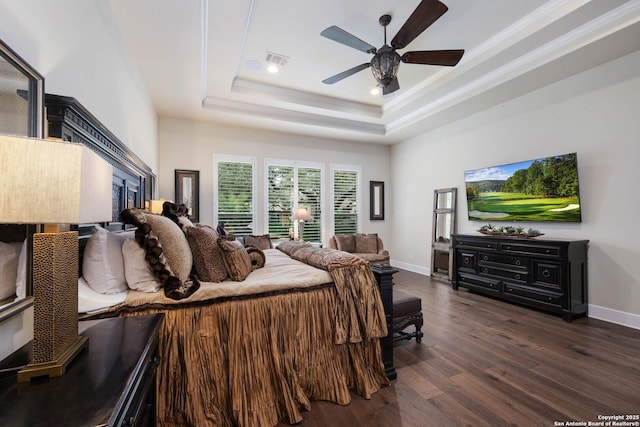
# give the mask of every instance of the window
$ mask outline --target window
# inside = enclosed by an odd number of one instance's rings
[[[214,216],[214,222],[224,222],[228,231],[238,236],[253,234],[255,219],[254,215],[255,197],[255,158],[247,157],[215,156],[214,167]]]
[[[296,208],[306,208],[314,220],[305,222],[303,238],[308,241],[322,241],[322,183],[323,169],[321,165],[307,164],[282,160],[266,159],[268,214],[266,229],[273,239],[289,239],[289,229],[294,227],[292,214]]]
[[[360,171],[359,167],[339,166],[333,167],[333,216],[334,234],[340,234],[355,233],[359,231],[360,227]]]

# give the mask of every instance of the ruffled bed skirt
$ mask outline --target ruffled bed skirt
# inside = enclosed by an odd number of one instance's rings
[[[311,410],[310,400],[325,400],[346,406],[351,400],[349,389],[367,399],[381,387],[389,384],[384,372],[379,339],[365,339],[361,342],[336,344],[336,318],[339,308],[335,286],[243,300],[231,300],[210,305],[165,310],[149,309],[120,315],[131,315],[164,312],[165,317],[160,334],[159,350],[161,359],[157,374],[157,426],[272,426],[281,421],[296,423],[302,421],[302,410]]]

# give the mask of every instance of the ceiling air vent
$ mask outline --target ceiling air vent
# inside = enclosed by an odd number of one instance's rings
[[[281,66],[285,66],[289,59],[289,57],[287,56],[271,52],[267,52],[266,55],[265,60],[269,63]]]

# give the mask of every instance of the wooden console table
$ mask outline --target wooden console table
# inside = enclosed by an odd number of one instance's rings
[[[89,338],[88,346],[69,367],[64,375],[39,383],[18,384],[15,373],[0,377],[0,425],[16,427],[53,426],[77,427],[100,426],[155,426],[155,381],[157,362],[158,332],[164,317],[163,313],[154,315],[114,318],[79,322],[80,334]],[[31,358],[31,343],[3,362],[1,368],[29,362]]]

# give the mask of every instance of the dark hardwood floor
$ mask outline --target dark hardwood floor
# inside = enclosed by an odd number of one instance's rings
[[[394,348],[394,361],[398,378],[367,401],[354,394],[350,405],[342,406],[327,402],[313,401],[311,411],[304,413],[303,426],[407,426],[558,426],[569,421],[599,422],[599,416],[623,415],[630,416],[630,422],[639,422],[640,406],[640,331],[595,319],[581,318],[567,324],[559,317],[471,293],[465,290],[453,291],[448,284],[432,280],[425,276],[402,270],[394,275],[395,287],[422,298],[424,322],[422,343],[418,344],[415,340],[398,342]]]

